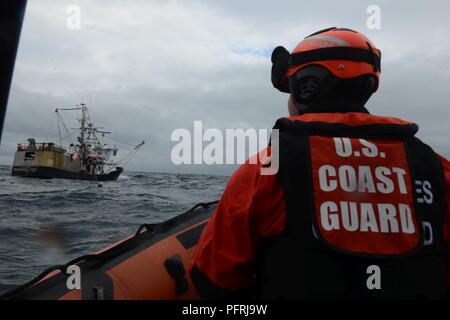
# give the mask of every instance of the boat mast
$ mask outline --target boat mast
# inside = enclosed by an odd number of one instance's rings
[[[81,120],[81,124],[80,143],[83,144],[84,144],[84,139],[86,128],[86,117],[87,107],[84,105],[86,104],[81,103],[82,116]]]
[[[80,129],[80,140],[81,158],[83,162],[86,157],[86,153],[85,134],[86,130],[87,112],[87,108],[85,104],[84,103],[80,103],[81,107],[82,115],[80,123],[81,124]],[[83,167],[85,166],[82,163]]]

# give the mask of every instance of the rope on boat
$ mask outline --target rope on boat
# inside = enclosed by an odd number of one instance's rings
[[[120,159],[116,162],[117,166],[119,163],[123,167],[130,161],[141,148],[145,143],[145,141],[142,141],[142,142],[134,147],[131,151],[126,154]],[[114,168],[111,169],[106,172],[111,172]]]

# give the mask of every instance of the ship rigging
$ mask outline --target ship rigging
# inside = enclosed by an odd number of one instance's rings
[[[57,177],[62,178],[105,181],[117,179],[125,166],[144,145],[144,141],[136,145],[125,143],[133,148],[116,162],[115,159],[119,150],[116,145],[117,138],[112,148],[103,139],[112,139],[107,136],[112,132],[103,130],[103,127],[95,126],[90,116],[87,106],[83,103],[73,108],[55,108],[58,129],[59,145],[52,142],[36,143],[34,138],[28,139],[28,144],[18,144],[13,167],[12,174],[21,176],[47,178]],[[73,128],[70,132],[61,114],[62,111],[81,111],[81,119],[76,119],[79,123],[79,127]],[[71,143],[68,147],[64,147],[62,142],[69,139]],[[72,136],[75,132],[79,132],[75,143]],[[66,134],[63,139],[62,130]]]

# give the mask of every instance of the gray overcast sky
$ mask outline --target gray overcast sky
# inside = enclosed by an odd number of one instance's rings
[[[56,135],[56,128],[49,130],[55,117],[53,112],[56,107],[71,107],[81,102],[91,102],[91,112],[97,123],[116,131],[118,140],[136,143],[146,139],[146,146],[126,168],[133,170],[219,173],[230,173],[233,166],[173,166],[170,160],[170,152],[175,143],[170,141],[171,132],[177,128],[193,129],[193,120],[203,120],[204,126],[212,128],[270,128],[276,119],[285,115],[287,95],[274,90],[270,82],[270,53],[274,47],[281,44],[290,50],[306,35],[329,26],[349,27],[365,32],[382,51],[382,81],[380,89],[367,104],[372,113],[405,118],[420,125],[419,137],[429,143],[442,155],[450,157],[449,135],[450,103],[450,26],[448,20],[450,5],[448,1],[227,1],[87,0],[29,0],[16,66],[0,153],[0,163],[11,165],[16,143],[33,136],[40,140]],[[381,30],[370,30],[366,28],[367,7],[373,4],[381,8]],[[67,7],[73,3],[81,8],[81,30],[67,29]]]

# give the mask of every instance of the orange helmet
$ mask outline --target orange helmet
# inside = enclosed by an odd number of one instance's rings
[[[373,92],[377,91],[380,75],[380,67],[381,53],[366,36],[361,33],[349,29],[333,27],[319,31],[308,36],[295,47],[291,54],[283,47],[276,47],[272,54],[272,83],[279,91],[290,93],[291,89],[289,83],[289,79],[300,70],[308,66],[315,65],[323,67],[336,77],[340,79],[346,79],[359,77],[365,75],[372,75],[375,80]]]

